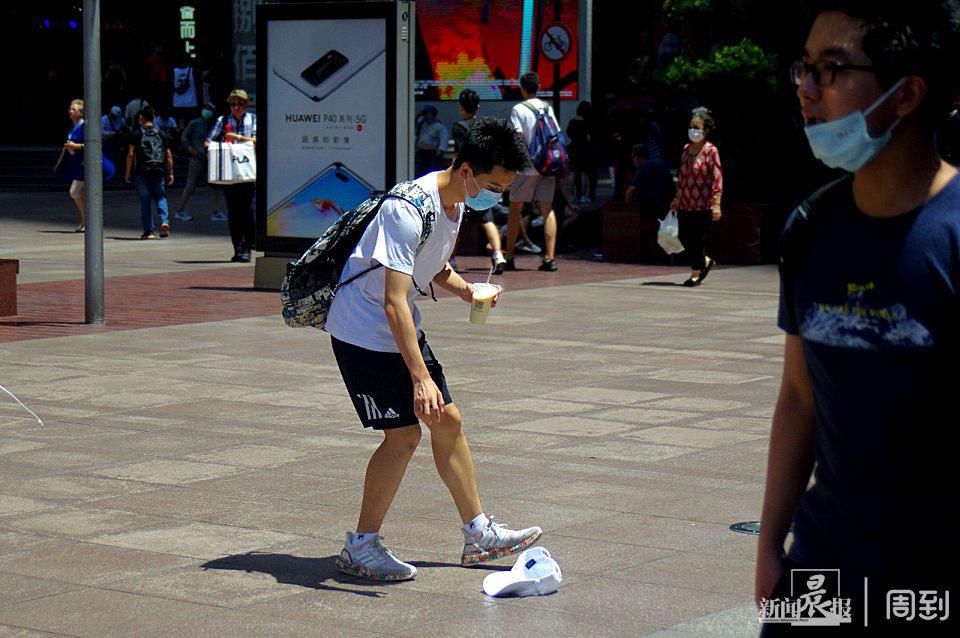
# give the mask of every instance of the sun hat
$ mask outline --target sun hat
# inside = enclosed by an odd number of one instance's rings
[[[234,98],[237,98],[245,102],[249,102],[249,98],[247,92],[242,89],[233,89],[230,93],[226,101],[228,101]]]
[[[521,553],[511,570],[491,573],[483,580],[483,591],[490,596],[528,596],[552,594],[557,591],[562,580],[562,574],[559,566],[545,547],[535,547]]]

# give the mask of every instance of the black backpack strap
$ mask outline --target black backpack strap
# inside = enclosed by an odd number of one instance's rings
[[[420,213],[423,220],[423,229],[418,247],[422,247],[429,237],[432,231],[434,212],[426,210],[414,200],[400,193],[396,193],[391,190],[380,198],[375,210],[370,214],[371,218],[379,213],[381,207],[388,198],[399,199],[411,205]],[[378,263],[366,269],[333,286],[334,293],[341,287],[378,268],[382,267],[382,264]],[[430,198],[430,194],[417,185],[408,182],[407,189],[419,191],[424,198]],[[420,294],[426,295],[414,281],[414,286]],[[432,299],[437,302],[432,286],[432,281],[430,287]]]
[[[853,176],[848,175],[831,182],[820,188],[802,202],[789,217],[780,239],[779,251],[780,256],[778,265],[781,277],[782,287],[787,298],[788,307],[792,308],[792,281],[811,249],[819,229],[830,209],[829,204],[848,186]]]

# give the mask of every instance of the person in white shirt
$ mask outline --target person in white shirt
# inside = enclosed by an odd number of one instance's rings
[[[424,218],[415,206],[399,199],[388,199],[370,223],[346,263],[340,281],[368,272],[340,288],[331,306],[325,327],[349,394],[363,426],[382,431],[384,438],[367,465],[361,509],[355,533],[347,531],[345,545],[337,562],[338,570],[372,580],[406,580],[416,577],[416,567],[403,562],[383,546],[378,532],[421,437],[420,420],[428,427],[437,471],[451,493],[463,524],[464,544],[461,565],[475,565],[519,552],[534,544],[543,532],[538,526],[514,531],[488,517],[481,506],[472,457],[461,424],[461,416],[450,395],[443,372],[423,333],[415,300],[435,284],[470,303],[474,289],[449,267],[448,259],[454,247],[465,205],[480,211],[495,204],[514,180],[515,174],[529,164],[524,142],[505,119],[479,118],[453,164],[444,170],[426,174],[414,182],[430,196],[436,216],[421,246]]]
[[[553,201],[557,179],[553,176],[542,176],[532,166],[519,174],[511,190],[506,243],[507,262],[504,270],[515,270],[514,253],[521,222],[521,215],[525,204],[532,201],[542,217],[545,240],[544,258],[539,270],[544,271],[556,271],[555,251],[557,232],[556,216],[553,209]],[[532,138],[537,119],[535,110],[541,108],[547,110],[547,116],[557,121],[550,105],[536,98],[540,85],[539,75],[535,72],[527,72],[520,77],[520,88],[523,101],[512,108],[509,119],[517,131],[521,132],[528,148]]]

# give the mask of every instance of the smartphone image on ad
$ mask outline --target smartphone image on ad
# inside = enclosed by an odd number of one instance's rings
[[[267,235],[274,237],[290,237],[317,238],[342,215],[370,197],[374,188],[359,176],[341,163],[334,162],[308,181],[290,196],[267,212]]]
[[[379,57],[385,53],[385,46],[376,45],[365,52],[357,54],[343,52],[336,49],[330,49],[318,58],[299,68],[292,68],[288,66],[274,66],[273,71],[279,77],[312,100],[319,102],[327,97]]]

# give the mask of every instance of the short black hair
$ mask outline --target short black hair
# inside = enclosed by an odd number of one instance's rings
[[[468,162],[477,174],[490,173],[497,165],[509,171],[521,171],[530,166],[529,155],[523,136],[506,119],[487,117],[477,118],[469,133],[452,166],[456,169]]]
[[[145,122],[150,122],[154,121],[155,115],[155,110],[153,106],[147,105],[142,108],[139,112],[139,116],[143,118]]]
[[[480,97],[478,93],[471,89],[464,89],[459,95],[458,100],[460,105],[464,111],[470,114],[476,113],[479,107]]]
[[[901,78],[908,76],[922,77],[927,85],[927,95],[919,113],[922,122],[932,127],[939,124],[953,104],[958,85],[956,66],[960,51],[960,0],[818,0],[814,5],[814,17],[824,12],[835,11],[863,21],[865,25],[862,45],[864,52],[878,69],[877,77],[882,88],[889,88]]]
[[[520,78],[520,84],[524,91],[525,91],[529,94],[535,95],[540,89],[540,78],[537,72],[529,71],[531,72],[524,73]]]
[[[707,108],[702,106],[694,108],[691,112],[691,121],[694,119],[699,119],[703,124],[706,132],[711,132],[715,130],[716,126],[716,122],[712,112]]]
[[[576,115],[582,117],[586,118],[590,116],[591,110],[591,103],[588,101],[581,101],[578,105],[576,111]]]
[[[645,144],[641,143],[639,144],[635,144],[632,148],[631,157],[634,157],[644,159],[650,159],[650,154],[649,147]]]

